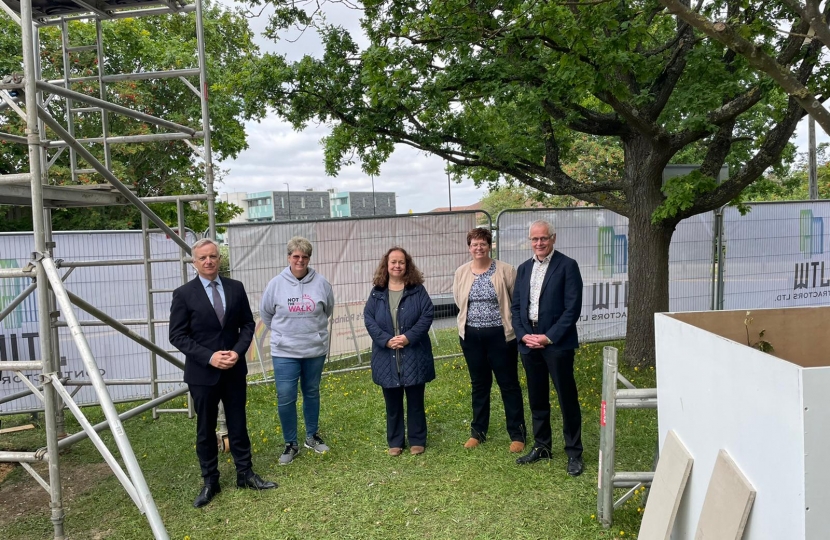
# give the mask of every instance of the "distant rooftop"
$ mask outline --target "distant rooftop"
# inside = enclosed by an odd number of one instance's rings
[[[452,208],[446,207],[439,207],[431,210],[428,212],[439,212],[460,211],[464,211],[479,210],[483,209],[480,201],[468,206],[460,206],[453,205]]]

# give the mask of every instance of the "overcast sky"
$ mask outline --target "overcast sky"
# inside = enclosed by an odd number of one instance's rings
[[[299,133],[288,124],[270,113],[261,123],[251,122],[246,125],[249,148],[241,153],[237,159],[219,162],[218,167],[227,171],[224,181],[216,190],[220,192],[253,192],[285,189],[285,183],[289,184],[291,190],[326,190],[332,188],[342,191],[368,191],[372,189],[371,179],[362,172],[358,165],[343,167],[337,177],[326,176],[320,140],[330,131],[326,126],[311,126]],[[381,174],[373,179],[375,191],[394,191],[398,195],[397,204],[398,212],[426,212],[438,207],[448,207],[450,194],[453,206],[470,205],[478,201],[486,193],[486,189],[477,189],[470,180],[448,186],[444,160],[425,154],[400,144],[390,159],[381,168]],[[266,12],[250,22],[261,50],[285,54],[291,60],[297,60],[306,54],[318,55],[323,51],[317,33],[289,34],[278,43],[260,36],[267,23]],[[329,22],[336,22],[347,28],[357,40],[361,34],[358,23],[359,13],[337,4],[326,4],[326,12]],[[806,120],[799,125],[796,141],[800,151],[807,151],[807,125]],[[817,126],[817,143],[830,142],[830,138]],[[230,0],[220,0],[227,5],[234,5]]]

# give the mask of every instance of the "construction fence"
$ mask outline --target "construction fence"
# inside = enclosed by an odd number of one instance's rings
[[[331,323],[331,360],[342,360],[337,367],[367,365],[370,342],[362,320],[363,307],[371,289],[373,275],[383,254],[394,245],[405,247],[426,277],[425,285],[436,306],[436,316],[452,327],[452,280],[456,268],[470,259],[465,234],[475,226],[493,227],[496,258],[517,266],[532,255],[527,236],[529,225],[540,218],[552,222],[557,230],[556,248],[579,262],[584,283],[582,315],[578,325],[582,342],[625,338],[628,308],[628,219],[603,208],[532,209],[502,212],[494,224],[484,212],[464,212],[227,226],[231,275],[245,284],[253,312],[258,312],[262,293],[269,281],[287,266],[286,244],[292,236],[305,236],[314,246],[311,265],[332,283],[337,304]],[[830,267],[825,268],[825,253],[830,249],[824,224],[830,216],[830,200],[752,204],[746,216],[731,208],[699,215],[679,223],[670,246],[670,310],[691,311],[821,305],[830,304]],[[138,323],[147,316],[147,297],[153,298],[154,328],[158,345],[168,351],[167,320],[172,289],[182,282],[179,247],[163,234],[150,235],[151,258],[155,260],[149,285],[142,253],[142,231],[97,232],[56,233],[55,256],[65,260],[64,269],[75,269],[66,277],[66,289],[117,319],[130,321],[135,332],[148,337],[148,326]],[[150,352],[79,310],[82,323],[90,326],[88,336],[115,401],[150,398]],[[36,298],[30,294],[0,322],[0,361],[39,358]],[[79,403],[94,402],[94,395],[84,381],[83,365],[65,327],[59,329],[62,374],[77,385]],[[10,399],[27,388],[14,372],[0,372],[0,414],[30,410],[38,405],[34,398]],[[30,262],[31,234],[1,234],[0,239],[0,267],[23,267]],[[5,310],[30,284],[27,278],[0,279],[0,310]],[[161,392],[181,386],[181,373],[165,361],[155,360]],[[269,332],[258,322],[255,345],[248,358],[270,366]],[[188,243],[197,238],[189,232]],[[148,296],[148,286],[157,293]]]

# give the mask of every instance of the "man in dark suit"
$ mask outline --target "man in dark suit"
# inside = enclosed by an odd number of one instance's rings
[[[581,314],[583,282],[576,261],[554,250],[556,235],[553,226],[545,221],[537,221],[531,225],[529,234],[534,256],[518,267],[511,310],[513,324],[527,378],[528,398],[533,420],[534,444],[530,452],[515,461],[519,464],[527,464],[550,458],[552,442],[548,375],[553,380],[562,413],[565,452],[568,457],[567,471],[572,477],[583,473],[581,430],[581,413],[573,369],[575,350],[579,346],[576,324]]]
[[[264,480],[252,470],[251,447],[246,424],[246,415],[247,367],[244,356],[253,338],[255,323],[242,282],[218,276],[220,260],[218,245],[211,239],[201,239],[192,246],[192,259],[199,276],[173,291],[169,331],[169,341],[186,356],[184,379],[192,396],[197,416],[197,439],[196,452],[199,459],[204,485],[194,502],[196,508],[207,505],[220,490],[218,464],[218,447],[215,433],[220,400],[224,405],[230,449],[236,466],[238,487],[261,490],[276,488],[276,483]]]

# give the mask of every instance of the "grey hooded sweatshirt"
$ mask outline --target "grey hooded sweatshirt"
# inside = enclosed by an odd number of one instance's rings
[[[271,331],[271,355],[286,358],[314,358],[328,354],[329,341],[328,320],[334,309],[334,297],[331,284],[322,276],[309,266],[307,276],[298,281],[287,266],[283,271],[271,280],[264,291],[260,308],[260,314],[263,322]]]

